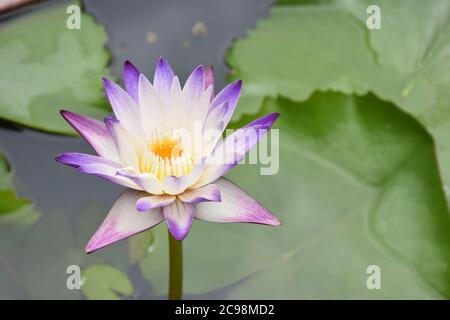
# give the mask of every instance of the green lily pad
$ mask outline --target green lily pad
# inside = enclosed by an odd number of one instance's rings
[[[316,93],[303,104],[284,99],[267,99],[260,114],[276,111],[282,113],[276,125],[280,132],[280,154],[279,173],[271,176],[261,176],[257,165],[241,165],[232,170],[228,176],[282,219],[284,225],[276,227],[242,224],[219,224],[195,222],[185,242],[185,293],[203,293],[221,288],[228,298],[303,299],[317,298],[360,299],[411,299],[448,298],[450,294],[449,272],[450,254],[450,222],[444,194],[440,186],[432,139],[413,118],[400,111],[391,104],[379,100],[372,95],[361,97],[330,93]],[[142,272],[160,294],[167,291],[167,253],[165,227],[157,227],[162,236],[157,238],[155,249],[147,255],[141,263]],[[369,277],[366,270],[374,264],[381,269],[381,289],[370,290],[366,284]],[[250,120],[244,119],[239,126]]]
[[[133,295],[133,287],[126,274],[125,274],[120,270],[108,265],[95,265],[87,268],[82,272],[83,280],[82,291],[87,298],[93,300],[117,300],[120,298],[117,293],[129,296]]]
[[[249,31],[247,37],[236,41],[227,58],[234,71],[233,78],[240,78],[245,82],[241,100],[233,118],[238,120],[243,113],[257,113],[265,95],[275,97],[279,95],[298,101],[304,101],[316,90],[327,90],[340,91],[348,94],[355,93],[364,94],[368,89],[368,84],[360,81],[373,71],[375,65],[372,58],[372,54],[365,45],[367,36],[366,31],[360,27],[360,23],[353,17],[351,13],[333,6],[282,6],[272,9],[269,19],[258,22],[256,29]]]
[[[282,96],[297,101],[305,101],[313,92],[330,90],[351,94],[364,94],[371,91],[381,98],[390,101],[419,120],[432,135],[436,143],[436,150],[444,187],[450,204],[450,144],[449,140],[450,132],[450,62],[448,55],[450,48],[450,3],[445,0],[422,1],[412,0],[405,6],[404,1],[392,0],[350,0],[318,1],[314,4],[303,5],[304,1],[288,0],[281,3],[290,5],[277,6],[273,9],[268,19],[259,22],[256,28],[248,33],[246,38],[238,40],[229,54],[228,61],[234,70],[233,77],[243,79],[245,84],[243,102],[239,105],[235,120],[245,113],[256,113],[265,96]],[[381,9],[381,30],[369,30],[366,26],[368,5],[378,5]]]
[[[0,216],[6,214],[12,213],[20,208],[29,204],[29,200],[19,197],[14,189],[12,181],[12,177],[7,164],[6,160],[0,155]]]
[[[0,118],[34,128],[57,133],[70,134],[75,133],[60,117],[59,110],[63,108],[95,117],[103,117],[108,109],[102,92],[101,77],[108,74],[105,69],[111,57],[104,47],[107,37],[104,28],[96,24],[90,15],[82,13],[80,17],[81,29],[67,29],[66,20],[70,16],[65,11],[70,4],[80,4],[76,2],[67,4],[54,6],[21,16],[4,24],[0,30],[0,68],[2,75],[0,82]]]

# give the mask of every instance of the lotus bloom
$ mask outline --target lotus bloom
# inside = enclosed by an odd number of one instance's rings
[[[260,118],[222,139],[222,132],[228,124],[238,102],[242,81],[235,81],[214,96],[214,77],[212,68],[205,69],[201,66],[195,69],[182,87],[167,61],[162,57],[157,64],[153,84],[128,61],[124,66],[124,82],[126,91],[108,79],[103,79],[105,91],[115,116],[107,116],[103,122],[67,111],[61,111],[62,115],[69,123],[96,151],[97,156],[78,153],[65,153],[58,156],[57,161],[76,168],[81,172],[98,176],[127,187],[117,200],[105,220],[86,247],[88,253],[120,240],[149,229],[166,220],[170,232],[176,240],[183,240],[190,230],[193,218],[214,222],[243,222],[274,225],[281,224],[277,218],[240,188],[222,176],[235,166],[244,158],[247,151],[258,142],[271,127],[279,114],[273,113]]]

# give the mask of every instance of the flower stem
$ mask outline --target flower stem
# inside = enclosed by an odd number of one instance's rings
[[[182,241],[177,241],[168,231],[169,237],[169,294],[168,296],[169,300],[178,300],[182,299],[183,271],[183,262],[182,245]]]

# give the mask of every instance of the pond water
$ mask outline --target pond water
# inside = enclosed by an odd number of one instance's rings
[[[69,291],[66,287],[66,267],[71,264],[88,265],[94,262],[122,265],[127,261],[120,261],[121,256],[127,258],[125,242],[106,249],[102,252],[88,256],[83,253],[84,246],[107,213],[122,188],[94,177],[80,174],[74,170],[56,163],[53,158],[60,153],[69,151],[91,153],[90,149],[81,139],[47,134],[0,122],[0,150],[6,157],[14,172],[14,181],[19,194],[32,200],[36,208],[44,216],[21,241],[15,241],[0,232],[0,243],[10,242],[10,249],[15,253],[12,259],[20,262],[20,270],[12,270],[2,265],[0,270],[8,269],[8,277],[0,276],[0,295],[9,298],[84,298],[78,290]],[[152,75],[156,61],[161,55],[166,57],[182,80],[199,64],[214,64],[216,72],[217,88],[223,87],[228,70],[224,62],[224,57],[234,38],[244,35],[246,30],[254,25],[257,20],[265,16],[274,0],[178,0],[162,1],[134,0],[130,1],[110,0],[88,0],[83,2],[85,11],[91,13],[107,30],[110,37],[107,45],[112,54],[111,71],[117,78],[121,78],[122,65],[125,60],[129,59],[148,75]],[[137,267],[128,267],[128,273],[135,288],[134,298],[157,298],[152,293],[151,285],[143,281]],[[0,16],[0,26],[21,16],[64,1],[47,1]],[[223,298],[223,291],[208,293],[207,298]]]

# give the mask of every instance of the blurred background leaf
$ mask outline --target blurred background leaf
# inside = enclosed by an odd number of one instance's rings
[[[75,132],[60,118],[59,109],[68,108],[72,111],[96,117],[103,117],[108,110],[102,91],[100,78],[108,74],[105,68],[110,58],[109,54],[104,47],[107,36],[104,28],[96,24],[91,16],[81,13],[81,30],[71,30],[66,27],[66,20],[69,15],[65,12],[68,4],[62,5],[58,4],[48,9],[39,11],[33,14],[26,14],[9,22],[0,29],[0,69],[2,73],[0,80],[0,118],[34,128],[57,133],[71,134]]]
[[[256,113],[264,96],[282,96],[298,101],[304,101],[315,91],[333,90],[349,94],[362,94],[371,91],[381,98],[389,101],[416,117],[432,135],[436,143],[436,150],[444,183],[443,187],[449,199],[450,171],[450,149],[448,141],[450,134],[450,62],[448,55],[450,48],[450,2],[443,0],[422,1],[418,0],[405,1],[336,0],[332,1],[318,1],[316,5],[292,5],[275,7],[267,20],[261,21],[256,28],[248,33],[248,37],[237,41],[227,57],[234,71],[232,78],[243,78],[245,85],[243,103],[239,106],[236,120],[242,113]],[[371,3],[381,7],[381,30],[369,30],[366,26],[366,9]],[[304,3],[295,0],[288,3]]]
[[[21,198],[19,197],[14,189],[11,174],[8,167],[7,163],[4,157],[0,153],[0,215],[5,214],[13,213],[18,209],[30,203],[27,199]]]
[[[83,271],[83,281],[82,290],[84,294],[88,299],[101,300],[117,300],[121,297],[118,294],[129,296],[133,295],[133,287],[126,274],[125,274],[120,270],[108,265],[95,265],[87,268]]]

